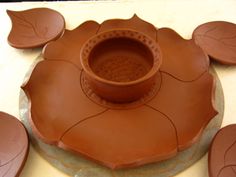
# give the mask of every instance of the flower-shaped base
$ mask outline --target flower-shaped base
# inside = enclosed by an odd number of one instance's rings
[[[196,45],[193,40],[185,40],[172,30],[167,28],[157,30],[154,26],[141,20],[135,15],[131,20],[110,20],[103,22],[100,26],[98,23],[90,21],[84,23],[72,31],[66,31],[62,37],[56,41],[50,43],[45,47],[43,55],[45,59],[36,65],[28,81],[23,87],[30,101],[30,120],[34,133],[46,143],[53,144],[64,149],[77,153],[113,169],[139,166],[146,163],[155,162],[173,157],[180,151],[189,147],[199,140],[205,127],[217,113],[213,106],[215,85],[213,76],[208,72],[209,62],[208,58],[201,48]],[[148,36],[159,44],[163,55],[163,60],[156,78],[156,83],[160,83],[157,92],[151,99],[141,100],[141,104],[135,106],[118,109],[108,105],[101,99],[102,104],[92,101],[93,93],[87,95],[83,89],[82,84],[82,77],[85,71],[82,69],[80,61],[80,52],[83,45],[90,37],[103,32],[122,28],[135,30]]]
[[[166,177],[173,176],[183,170],[187,168],[201,158],[208,150],[209,144],[216,133],[220,128],[223,117],[224,103],[224,99],[222,89],[218,78],[215,72],[213,72],[216,79],[216,95],[215,106],[219,113],[208,125],[203,132],[200,140],[188,149],[180,152],[174,157],[168,160],[160,162],[142,166],[137,168],[132,169],[118,170],[114,171],[87,160],[80,156],[76,156],[72,153],[65,151],[58,147],[47,144],[42,141],[32,132],[32,128],[29,121],[30,110],[28,100],[26,96],[23,91],[21,91],[20,98],[20,117],[22,121],[25,125],[28,131],[33,145],[36,150],[47,160],[54,166],[59,169],[71,176],[87,177],[91,176],[98,177],[104,176],[109,177],[115,176],[120,177],[124,176],[129,177],[137,176],[142,177],[147,177],[151,176],[156,177]],[[26,77],[28,78],[31,75],[28,73]]]

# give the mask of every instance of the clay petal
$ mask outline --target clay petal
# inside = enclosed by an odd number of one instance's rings
[[[213,78],[210,74],[206,73],[201,77],[197,80],[192,82],[182,82],[174,78],[167,74],[162,73],[162,85],[160,90],[157,96],[147,104],[157,110],[163,113],[170,118],[175,126],[177,132],[178,142],[178,146],[179,150],[183,150],[190,146],[197,141],[200,136],[202,131],[208,123],[217,113],[213,107],[212,102],[212,96],[214,88],[214,82]]]
[[[176,78],[183,81],[191,81],[195,80],[201,76],[204,72],[208,70],[209,66],[209,61],[208,57],[202,50],[199,46],[197,46],[193,40],[186,40],[184,39],[178,34],[173,30],[168,28],[161,28],[163,29],[158,29],[157,36],[158,43],[160,46],[162,53],[163,59],[162,64],[160,70],[171,75]]]
[[[229,176],[226,174],[233,174],[234,170],[236,172],[236,153],[235,149],[236,145],[236,126],[235,124],[224,127],[215,136],[210,148],[208,162],[209,160],[209,171],[210,177],[218,177]],[[236,173],[234,174],[236,177]]]
[[[161,160],[174,156],[177,152],[177,144],[175,128],[167,117],[155,110],[146,106],[143,106],[138,108],[126,110],[109,110],[95,117],[88,119],[73,127],[63,137],[59,146],[65,149],[69,149],[75,152],[83,155],[113,169],[138,166],[144,164]]]
[[[209,22],[201,25],[196,28],[193,33],[193,37],[196,43],[197,44],[210,56],[214,59],[222,63],[227,64],[236,64],[236,51],[235,53],[236,47],[236,25],[232,23],[220,21],[216,21],[214,22]]]
[[[98,33],[115,29],[121,29],[123,28],[128,29],[132,29],[134,30],[145,34],[151,38],[156,41],[156,30],[155,26],[141,19],[135,14],[132,18],[127,20],[121,19],[115,19],[107,20],[102,23],[100,28],[98,32]]]
[[[66,30],[61,38],[55,41],[48,44],[45,48],[43,52],[43,56],[45,59],[52,60],[62,60],[71,62],[77,66],[77,67],[81,68],[80,61],[80,51],[83,44],[91,37],[96,34],[96,33],[100,26],[99,24],[93,21],[87,21],[82,24],[73,30],[72,31],[68,30]]]
[[[27,84],[23,88],[27,95],[31,103],[31,122],[33,130],[41,139],[48,143],[53,144],[57,144],[61,137],[65,131],[76,123],[88,117],[95,116],[107,109],[94,103],[87,98],[81,89],[80,80],[81,71],[77,69],[74,65],[68,62],[60,61],[41,61],[35,67]]]
[[[65,22],[64,18],[61,14],[54,10],[46,8],[34,8],[36,9],[32,9],[23,11],[13,11],[7,10],[7,14],[8,14],[12,22],[12,28],[10,33],[8,37],[8,41],[10,45],[16,48],[29,48],[40,47],[47,43],[48,42],[57,38],[61,36],[61,35],[64,31],[65,27]]]

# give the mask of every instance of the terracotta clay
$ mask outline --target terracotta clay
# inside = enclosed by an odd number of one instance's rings
[[[209,59],[207,55],[203,52],[201,48],[196,45],[193,40],[186,40],[184,39],[178,34],[173,30],[168,28],[162,28],[157,30],[157,40],[159,45],[160,45],[163,57],[164,58],[160,69],[163,72],[167,73],[171,75],[177,79],[184,81],[191,81],[195,80],[200,77],[203,73],[207,71],[209,67]]]
[[[218,132],[214,138],[210,148],[208,160],[209,164],[209,176],[212,177],[236,177],[236,124],[232,124],[227,126],[223,128]]]
[[[26,131],[24,127],[21,123],[19,123],[21,122],[12,116],[2,112],[0,112],[0,144],[0,176],[15,177],[19,176],[27,158],[28,152],[28,139]]]
[[[129,102],[134,101],[140,98],[151,89],[155,82],[155,76],[161,64],[162,60],[158,44],[147,36],[136,31],[128,30],[113,30],[100,33],[87,41],[81,51],[81,63],[89,84],[94,92],[101,97],[113,102]]]
[[[221,21],[216,21],[214,22],[209,22],[201,25],[196,28],[193,33],[193,39],[195,40],[196,44],[200,46],[211,58],[221,63],[226,64],[236,64],[236,51],[235,53],[236,47],[236,25],[232,23]]]
[[[201,137],[201,133],[208,123],[217,113],[213,106],[214,90],[214,79],[208,71],[208,58],[200,48],[193,43],[180,38],[178,34],[163,30],[158,31],[158,36],[145,33],[146,29],[153,29],[153,26],[135,16],[129,20],[110,20],[104,22],[100,25],[92,21],[85,22],[72,31],[68,31],[58,40],[50,43],[46,46],[43,54],[45,59],[38,63],[34,69],[27,83],[22,86],[30,102],[30,121],[33,132],[45,142],[79,154],[113,169],[133,167],[170,158],[176,155],[178,151],[185,149],[197,141]],[[153,41],[159,40],[164,52],[163,63],[160,67],[160,72],[156,67],[153,85],[144,96],[132,102],[117,103],[113,98],[108,100],[94,92],[94,88],[89,81],[88,74],[107,80],[115,79],[114,89],[118,84],[116,78],[121,79],[122,84],[129,81],[126,73],[122,72],[114,77],[103,73],[108,64],[108,60],[101,66],[99,54],[92,45],[96,43],[96,37],[117,30],[132,30],[149,37]],[[141,75],[133,78],[138,80],[148,75],[148,71],[152,66],[153,59],[148,59],[147,54],[141,45],[142,52],[131,50],[131,54],[144,55],[146,59],[141,62],[144,67]],[[110,50],[103,53],[105,58],[113,48],[111,44],[98,43],[101,50]],[[89,54],[86,69],[81,62],[83,53],[87,49]],[[175,50],[171,45],[165,45],[172,41],[179,50]],[[170,57],[166,54],[169,49],[176,58]],[[112,28],[117,22],[121,28]],[[115,46],[123,41],[123,37],[121,41],[116,41]],[[136,40],[131,46],[137,46]],[[91,69],[92,74],[84,70]],[[129,29],[129,21],[133,29]],[[86,41],[91,44],[86,47]],[[112,36],[111,40],[116,40]],[[142,28],[139,27],[142,22]]]
[[[7,10],[7,14],[8,14],[12,22],[12,28],[9,34],[8,39],[8,43],[13,47],[22,49],[27,48],[31,48],[40,47],[44,45],[50,41],[54,40],[61,36],[64,31],[65,27],[65,21],[63,16],[58,12],[54,10],[46,8],[34,8],[36,9],[31,9],[23,11],[15,11]]]
[[[157,31],[156,32],[156,27],[150,23],[147,22],[141,19],[135,14],[134,15],[131,19],[126,20],[122,19],[115,19],[107,20],[102,23],[100,29],[99,27],[98,33],[99,33],[112,30],[115,29],[124,29],[137,30],[137,28],[139,32],[142,33],[155,40],[156,39],[156,35]]]

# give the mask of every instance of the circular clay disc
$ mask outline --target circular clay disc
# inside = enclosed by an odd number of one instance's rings
[[[20,173],[25,163],[28,153],[28,137],[25,129],[21,122],[14,117],[5,113],[1,112],[0,113],[0,176],[3,177],[12,177],[19,176]]]
[[[236,64],[236,25],[232,23],[221,21],[217,21],[213,22],[209,22],[201,25],[196,28],[193,33],[193,40],[194,38],[196,44],[200,46],[211,58],[221,63],[226,64]]]
[[[215,136],[210,149],[209,156],[209,176],[212,177],[236,177],[236,124],[232,124],[221,129]]]
[[[216,84],[215,109],[219,112],[210,122],[204,130],[201,137],[198,142],[193,145],[189,148],[185,150],[180,152],[173,158],[156,163],[153,163],[134,168],[114,170],[105,167],[84,158],[83,157],[64,150],[53,145],[47,144],[40,140],[37,136],[33,134],[32,129],[30,125],[29,118],[29,105],[28,100],[23,90],[21,90],[19,102],[20,102],[20,117],[29,132],[30,138],[33,145],[36,150],[48,161],[57,168],[61,170],[71,176],[82,177],[114,177],[112,176],[121,177],[125,176],[128,177],[138,176],[141,177],[167,177],[172,176],[182,171],[187,168],[193,164],[203,156],[208,150],[208,148],[212,139],[218,130],[220,129],[223,117],[224,103],[222,88],[219,80],[217,76],[211,66],[211,73],[215,76],[216,80]],[[43,57],[39,57],[35,62],[29,71],[26,75],[25,80],[29,78],[32,70],[36,64]]]

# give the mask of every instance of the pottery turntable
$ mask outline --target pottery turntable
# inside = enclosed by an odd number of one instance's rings
[[[8,39],[11,46],[18,48],[30,48],[44,46],[42,53],[35,62],[27,74],[22,89],[20,99],[20,107],[21,119],[28,131],[34,147],[52,164],[70,175],[88,176],[171,176],[183,170],[194,163],[205,154],[215,134],[220,128],[223,116],[224,103],[222,90],[219,79],[210,64],[209,56],[223,63],[231,64],[235,62],[231,53],[218,52],[217,47],[222,47],[215,42],[221,28],[235,28],[234,24],[223,22],[212,22],[201,25],[193,32],[193,39],[186,40],[170,28],[158,28],[134,15],[131,19],[126,20],[118,19],[107,20],[100,24],[94,21],[86,21],[73,30],[65,30],[65,20],[58,12],[44,8],[39,8],[20,12],[7,11],[13,22],[13,27]],[[38,25],[36,28],[31,21],[36,19]],[[26,36],[21,33],[26,30],[30,31]]]

